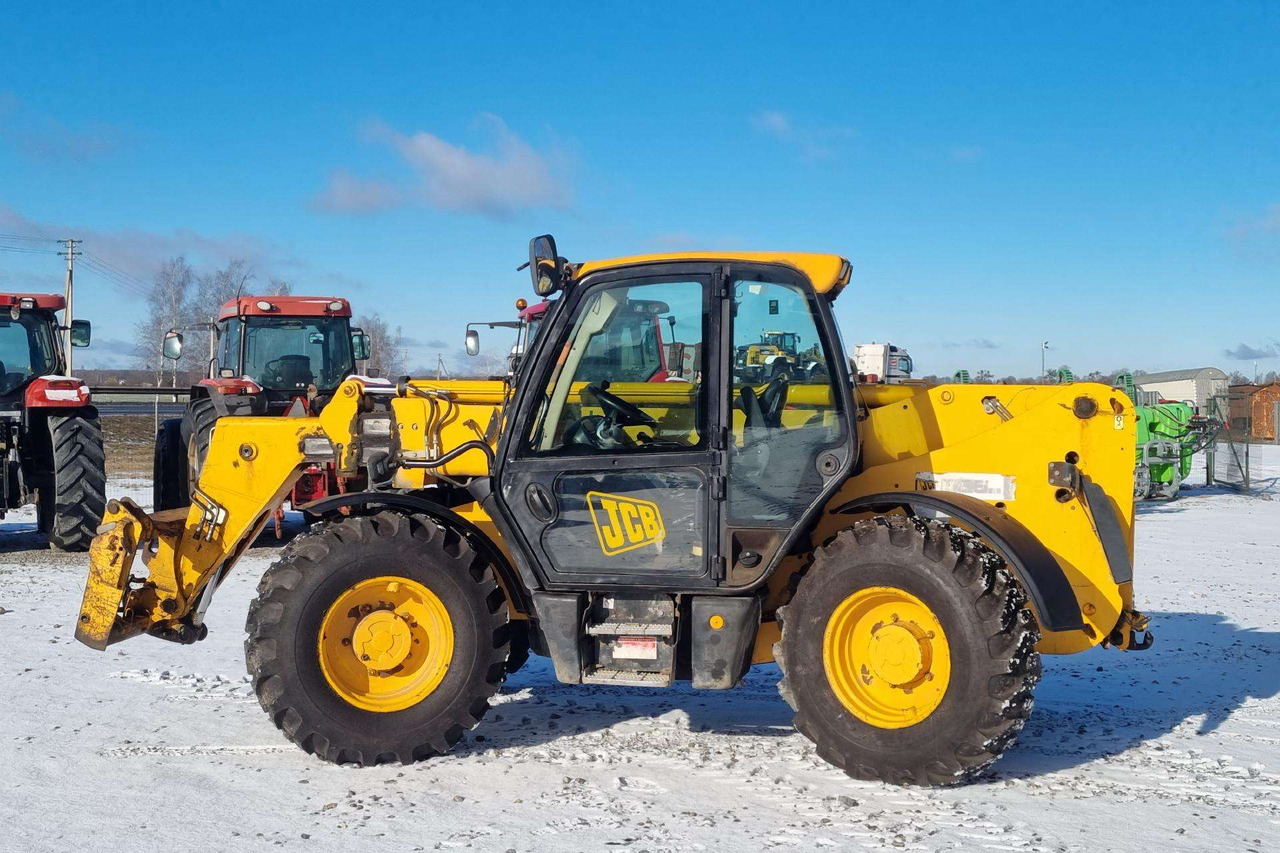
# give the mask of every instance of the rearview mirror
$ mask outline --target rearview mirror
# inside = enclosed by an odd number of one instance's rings
[[[472,329],[466,331],[465,342],[466,353],[470,356],[475,356],[479,354],[480,348],[478,331]]]
[[[163,341],[162,350],[164,357],[173,360],[178,360],[181,356],[183,348],[183,334],[170,330],[165,336]]]
[[[545,297],[561,289],[563,282],[564,265],[562,260],[558,255],[554,238],[550,235],[541,235],[530,240],[530,255],[529,264],[534,290],[537,295]]]
[[[351,338],[353,351],[355,360],[368,360],[370,356],[371,346],[371,340],[369,335],[360,330],[356,330],[352,334]]]
[[[72,320],[70,327],[70,338],[72,347],[86,347],[90,345],[91,337],[91,325],[90,321],[84,320]]]

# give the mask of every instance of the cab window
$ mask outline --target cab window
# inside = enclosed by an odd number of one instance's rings
[[[816,461],[825,450],[844,441],[846,423],[840,408],[840,397],[832,383],[832,361],[815,322],[814,305],[804,289],[794,284],[753,279],[733,282],[731,316],[732,372],[729,390],[732,421],[727,490],[729,516],[733,523],[754,527],[787,527],[815,500],[823,487]]]
[[[596,290],[579,304],[577,313],[548,382],[543,403],[528,436],[528,449],[537,454],[586,454],[690,449],[704,446],[706,406],[703,386],[707,288],[705,281],[644,280],[622,282]]]

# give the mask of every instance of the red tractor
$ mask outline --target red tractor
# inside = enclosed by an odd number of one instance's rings
[[[157,434],[153,483],[155,508],[166,509],[188,505],[192,488],[203,465],[215,423],[221,416],[279,416],[293,411],[300,415],[319,414],[343,380],[355,372],[355,362],[369,358],[369,336],[351,328],[351,307],[346,299],[331,297],[281,296],[241,296],[222,305],[214,330],[217,351],[210,359],[206,377],[192,387],[184,416],[165,421]],[[331,467],[314,466],[306,471],[289,495],[294,507],[345,489]],[[182,334],[170,331],[163,344],[166,357],[177,359],[182,353]]]
[[[39,528],[55,548],[68,551],[86,551],[105,510],[106,473],[101,427],[86,383],[66,375],[67,363],[60,332],[68,329],[59,323],[57,312],[65,308],[64,296],[52,294],[0,293],[0,457],[4,461],[0,475],[0,518],[8,510],[35,503]],[[89,321],[75,320],[69,326],[71,344],[78,347],[89,345],[91,332]]]

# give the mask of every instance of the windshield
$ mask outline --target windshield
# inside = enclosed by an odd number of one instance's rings
[[[763,343],[771,345],[785,351],[794,352],[798,351],[798,335],[794,333],[776,332],[765,332]]]
[[[317,317],[254,317],[244,320],[244,368],[241,372],[268,390],[295,392],[304,390],[313,383],[321,390],[333,390],[353,371],[353,358],[347,318]]]
[[[15,321],[6,313],[0,316],[0,394],[8,394],[35,377],[52,373],[57,369],[57,358],[49,317],[43,313],[23,311]]]
[[[638,311],[619,310],[605,328],[590,338],[581,361],[578,377],[578,381],[595,382],[605,380],[613,382],[646,382],[655,378],[659,371],[665,370],[658,320],[647,302],[633,301],[628,307],[642,309]]]

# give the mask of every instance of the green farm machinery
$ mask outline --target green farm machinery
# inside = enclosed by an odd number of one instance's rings
[[[1214,419],[1198,414],[1193,406],[1185,402],[1161,400],[1157,394],[1142,391],[1135,386],[1132,375],[1125,373],[1116,378],[1116,386],[1124,390],[1136,404],[1137,428],[1135,484],[1135,497],[1140,500],[1164,499],[1169,500],[1177,497],[1182,483],[1190,473],[1193,456],[1213,442],[1222,424]]]

